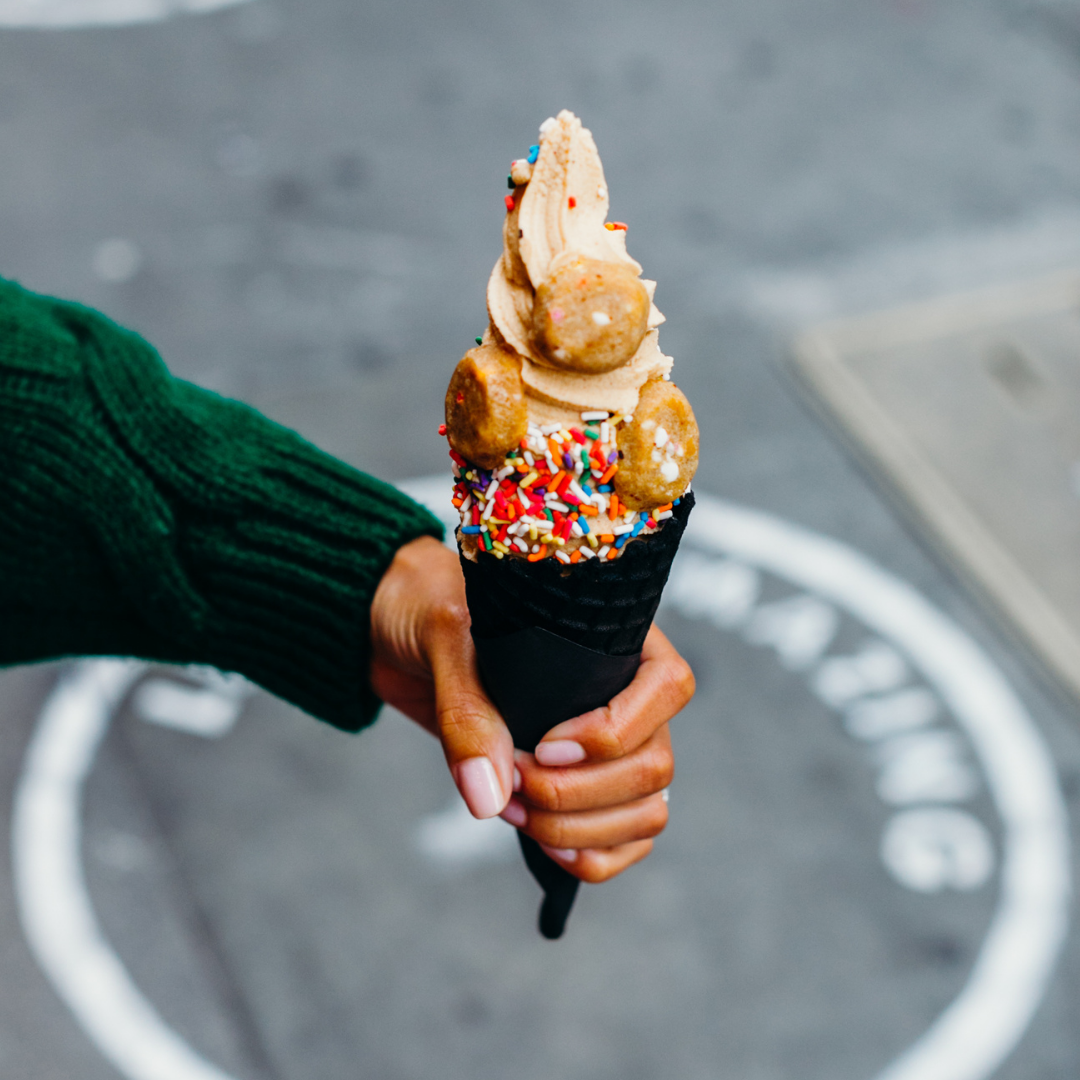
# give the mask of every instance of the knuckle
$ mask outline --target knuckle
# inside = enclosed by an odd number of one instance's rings
[[[696,679],[690,666],[683,657],[678,657],[673,661],[669,679],[676,699],[679,703],[680,708],[686,705],[692,698],[696,689]]]
[[[487,704],[480,695],[462,690],[449,702],[443,704],[438,713],[439,730],[442,742],[460,756],[470,756],[471,752],[482,753],[486,745]]]
[[[673,753],[667,748],[664,753],[660,755],[656,764],[655,781],[658,785],[657,790],[661,790],[670,786],[675,776],[675,765]]]
[[[563,848],[570,846],[565,842],[564,830],[550,818],[543,813],[538,814],[530,813],[528,822],[524,831],[535,840],[550,847]]]
[[[652,839],[646,839],[621,848],[602,851],[585,850],[580,853],[575,868],[575,875],[587,883],[599,884],[612,879],[630,867],[647,857],[653,849]]]
[[[620,871],[610,866],[606,861],[600,861],[583,851],[579,856],[577,861],[576,874],[581,880],[588,884],[600,884],[615,876]]]
[[[523,793],[534,806],[547,811],[558,811],[563,809],[564,798],[558,783],[554,777],[538,774],[531,774],[526,777],[524,782]]]
[[[603,721],[598,725],[597,729],[590,739],[591,749],[594,755],[606,760],[611,760],[625,756],[628,751],[627,732],[623,723],[612,711],[609,707],[605,707]]]
[[[557,848],[570,848],[575,846],[571,832],[558,818],[547,818],[538,823],[538,829],[544,833],[541,841],[552,847]]]
[[[429,617],[433,628],[440,632],[463,633],[467,631],[471,622],[467,605],[462,598],[444,596],[433,602],[429,611]]]
[[[643,756],[638,766],[636,781],[640,792],[647,795],[653,794],[669,786],[674,776],[674,759],[669,747],[665,746]]]
[[[440,711],[440,722],[444,730],[449,733],[455,733],[471,731],[483,720],[487,712],[486,702],[480,694],[466,689],[459,689],[451,699],[444,702]]]
[[[668,804],[661,799],[651,799],[644,809],[641,821],[641,838],[651,839],[663,832],[669,820]]]

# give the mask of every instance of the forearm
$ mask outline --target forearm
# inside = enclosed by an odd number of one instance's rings
[[[171,378],[148,345],[86,309],[43,300],[0,283],[0,500],[6,521],[0,533],[0,664],[70,655],[132,655],[173,661],[207,663],[243,674],[317,716],[352,730],[373,718],[379,704],[368,685],[368,611],[376,586],[398,547],[419,535],[440,535],[438,522],[402,494],[336,461],[248,408]]]

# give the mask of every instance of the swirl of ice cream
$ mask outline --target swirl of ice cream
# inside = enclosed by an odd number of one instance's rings
[[[487,292],[488,311],[496,340],[501,338],[523,357],[522,378],[528,396],[572,410],[599,408],[630,415],[647,380],[667,377],[674,361],[660,352],[656,329],[665,319],[652,302],[656,282],[642,281],[649,300],[647,332],[630,361],[600,374],[569,371],[552,362],[537,346],[532,326],[537,289],[565,264],[578,258],[625,266],[640,276],[641,266],[626,252],[626,229],[606,222],[609,207],[608,190],[599,155],[591,134],[571,112],[565,110],[543,124],[536,162],[515,161],[512,176],[517,183],[504,226],[504,250],[490,277]]]
[[[501,254],[487,285],[489,328],[458,364],[445,397],[445,426],[454,462],[454,504],[461,516],[460,543],[464,557],[474,561],[481,552],[536,561],[551,557],[562,563],[617,559],[629,543],[650,539],[672,515],[698,467],[698,427],[688,400],[669,378],[673,360],[660,353],[657,328],[665,320],[653,302],[655,283],[641,279],[641,266],[626,252],[626,225],[607,222],[608,190],[593,136],[572,113],[565,111],[542,124],[540,142],[512,166]]]

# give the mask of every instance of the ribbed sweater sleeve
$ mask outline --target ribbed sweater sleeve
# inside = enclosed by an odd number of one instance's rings
[[[240,674],[338,728],[357,730],[374,719],[380,704],[368,685],[370,605],[378,582],[399,546],[422,535],[442,536],[442,526],[428,512],[394,488],[344,465],[250,408],[173,378],[148,343],[85,307],[39,296],[0,279],[0,666],[68,656],[105,655],[210,665]]]

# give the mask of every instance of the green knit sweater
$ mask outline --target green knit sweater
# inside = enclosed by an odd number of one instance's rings
[[[0,279],[0,665],[84,655],[130,656],[162,661],[207,664],[238,673],[343,730],[356,730],[373,720],[380,706],[368,683],[370,604],[377,584],[399,546],[422,535],[442,536],[439,521],[403,494],[342,464],[249,408],[171,377],[159,357],[142,339],[83,306],[38,296]]]

